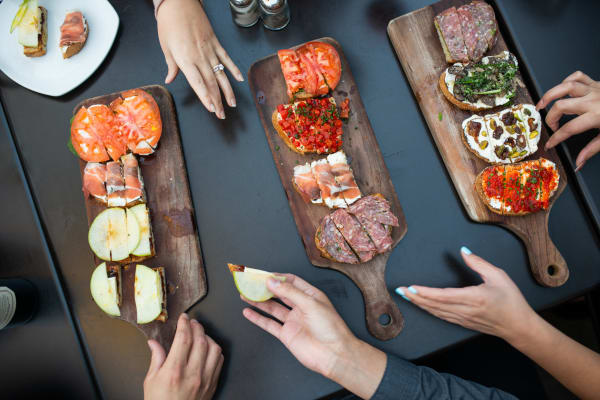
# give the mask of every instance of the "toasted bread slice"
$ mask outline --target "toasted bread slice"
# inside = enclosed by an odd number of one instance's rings
[[[164,268],[162,267],[155,267],[157,268],[152,268],[160,273],[163,295],[162,310],[158,317],[157,316],[156,320],[164,323],[168,319],[167,304],[167,282],[165,276]]]
[[[439,86],[446,99],[456,106],[461,109],[470,111],[474,112],[488,110],[491,108],[489,107],[477,107],[476,105],[464,102],[459,100],[449,91],[445,81],[446,71],[445,71],[440,75],[439,82]]]
[[[277,109],[275,109],[272,115],[272,122],[273,126],[286,145],[293,151],[300,154],[305,154],[308,153],[304,151],[295,147],[291,142],[289,138],[279,123],[278,118],[279,113]]]
[[[34,47],[24,46],[23,49],[24,55],[28,57],[38,57],[42,56],[46,54],[47,44],[48,31],[47,26],[47,10],[43,7],[40,6],[41,14],[41,19],[40,23],[41,27],[40,32],[38,36],[38,46]]]
[[[89,27],[86,20],[84,18],[84,29],[85,37],[84,41],[80,42],[71,43],[64,47],[66,48],[61,48],[63,59],[69,58],[80,52],[86,43],[89,32]]]
[[[483,171],[477,175],[475,183],[474,183],[476,191],[482,201],[491,212],[501,215],[503,214],[502,210],[503,206],[498,210],[491,206],[490,202],[487,199],[487,197],[483,190],[483,184],[482,186],[483,177]]]

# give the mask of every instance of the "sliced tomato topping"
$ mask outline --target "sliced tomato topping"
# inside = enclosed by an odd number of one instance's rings
[[[85,161],[100,162],[109,160],[109,156],[107,153],[101,137],[98,135],[96,130],[93,125],[92,118],[90,118],[88,111],[85,107],[81,107],[78,111],[73,119],[71,126],[71,141],[74,148],[80,157]]]
[[[117,127],[113,112],[107,105],[100,104],[90,106],[87,110],[93,129],[102,141],[110,157],[115,161],[119,160],[120,157],[126,153],[127,147],[126,139],[122,137],[121,132]]]
[[[286,84],[289,98],[292,99],[299,93],[304,92],[311,96],[315,95],[318,83],[318,74],[310,64],[305,60],[301,59],[300,55],[295,50],[279,50],[278,55]]]
[[[304,62],[306,64],[310,65],[311,69],[314,70],[317,76],[317,82],[315,91],[314,95],[318,96],[325,95],[329,92],[329,88],[327,84],[316,59],[316,55],[311,48],[306,46],[301,46],[297,51],[300,57]]]
[[[122,97],[117,99],[111,103],[111,107],[115,113],[115,117],[121,134],[127,141],[128,148],[133,152],[139,154],[152,154],[162,134],[162,123],[158,106],[152,96],[140,89],[122,92]]]
[[[341,76],[341,63],[339,55],[334,46],[327,43],[314,41],[316,42],[310,42],[303,46],[308,48],[313,55],[313,57],[329,88],[333,91],[339,83]]]

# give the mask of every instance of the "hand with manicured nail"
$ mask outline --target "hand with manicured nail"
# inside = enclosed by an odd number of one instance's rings
[[[214,72],[212,68],[222,63],[238,81],[243,81],[243,76],[221,45],[215,35],[200,0],[168,0],[162,2],[157,11],[157,21],[159,40],[168,68],[168,72],[165,83],[169,83],[174,80],[179,70],[183,72],[192,88],[203,104],[209,111],[214,112],[219,118],[224,119],[225,115],[219,87],[231,107],[236,107],[236,100],[231,86],[224,70]]]
[[[386,361],[385,353],[356,338],[339,315],[325,294],[313,286],[293,274],[281,274],[286,277],[285,283],[269,278],[268,285],[269,290],[284,303],[288,306],[286,307],[273,300],[259,303],[253,302],[241,296],[244,301],[270,315],[276,319],[268,318],[247,307],[243,311],[243,315],[253,323],[279,339],[286,347],[304,366],[333,380],[362,398],[370,398],[377,388],[385,371]]]
[[[464,327],[500,337],[509,341],[528,329],[528,324],[536,315],[526,301],[517,287],[504,270],[498,268],[481,258],[473,254],[466,248],[462,248],[461,253],[466,264],[481,276],[483,283],[479,285],[462,288],[434,288],[414,285],[409,287],[400,287],[396,291],[421,308],[438,317],[447,321]]]
[[[553,101],[557,100],[547,113],[546,122],[551,129],[555,131],[546,144],[546,149],[552,148],[569,137],[589,130],[600,128],[600,82],[594,80],[582,72],[577,71],[566,78],[563,82],[546,92],[536,106],[537,110],[544,108]],[[581,150],[576,159],[577,171],[581,168],[587,160],[600,151],[600,135],[598,135]],[[564,115],[580,115],[575,118],[559,128],[559,120]]]
[[[144,381],[144,399],[168,400],[191,400],[195,399],[210,400],[214,394],[224,359],[220,348],[213,339],[206,335],[202,326],[198,321],[189,319],[188,314],[182,314],[179,319],[173,343],[167,356],[163,347],[156,340],[149,340],[148,344],[152,353],[151,363]]]

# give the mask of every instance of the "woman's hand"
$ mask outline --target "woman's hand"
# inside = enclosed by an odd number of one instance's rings
[[[421,286],[399,287],[396,292],[419,307],[440,318],[470,329],[500,337],[512,343],[531,327],[532,320],[539,318],[528,304],[517,287],[504,270],[496,267],[474,254],[464,246],[460,252],[465,262],[469,267],[480,275],[484,282],[480,285],[461,288],[447,288],[441,289]]]
[[[242,300],[272,316],[281,322],[266,317],[249,308],[243,309],[243,315],[253,323],[278,338],[304,366],[337,382],[360,397],[369,398],[375,392],[384,373],[387,359],[384,353],[357,339],[352,333],[337,312],[325,294],[295,275],[283,274],[286,278],[285,282],[269,278],[268,287],[288,308],[273,300],[260,303],[252,302],[242,296]]]
[[[216,37],[209,21],[199,0],[164,0],[158,9],[157,14],[157,19],[159,40],[168,66],[168,72],[165,83],[172,82],[180,69],[203,104],[209,111],[216,113],[217,117],[221,119],[225,118],[219,87],[231,107],[236,107],[236,100],[230,84],[224,71],[214,72],[212,68],[222,63],[238,81],[243,81],[242,74],[223,48]]]
[[[207,400],[211,399],[215,391],[224,359],[219,346],[209,336],[205,334],[202,325],[195,320],[190,320],[186,313],[180,316],[172,346],[167,357],[164,348],[155,340],[149,340],[148,343],[152,353],[151,363],[144,381],[144,398],[162,400],[191,400],[196,399]]]
[[[547,113],[546,122],[551,129],[555,131],[546,144],[546,149],[550,149],[571,136],[596,128],[600,128],[600,82],[595,81],[582,72],[577,71],[566,78],[562,83],[547,91],[536,106],[537,110],[544,108],[552,101],[558,99]],[[576,171],[580,169],[588,159],[600,151],[600,135],[598,135],[581,150],[576,159]],[[559,128],[559,120],[564,114],[569,115],[580,115]],[[562,98],[568,95],[570,98]]]

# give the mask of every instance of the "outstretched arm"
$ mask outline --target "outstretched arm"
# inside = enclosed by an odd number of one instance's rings
[[[243,314],[250,321],[279,339],[304,366],[336,382],[361,398],[380,400],[402,399],[421,400],[433,398],[444,400],[459,398],[464,399],[514,399],[514,397],[496,389],[489,388],[446,374],[441,374],[429,368],[417,366],[400,358],[386,354],[354,336],[337,312],[325,294],[295,275],[285,274],[286,282],[271,279],[268,283],[269,288],[287,307],[273,300],[261,303],[252,302],[242,297],[243,300],[273,317],[268,318],[249,308],[244,309]]]
[[[447,288],[443,289],[420,286],[401,287],[396,290],[406,299],[441,319],[481,332],[500,337],[533,360],[579,397],[585,399],[597,398],[600,388],[600,355],[571,339],[542,319],[528,304],[517,287],[504,270],[494,266],[463,247],[460,252],[466,264],[481,276],[483,284],[462,288]]]

